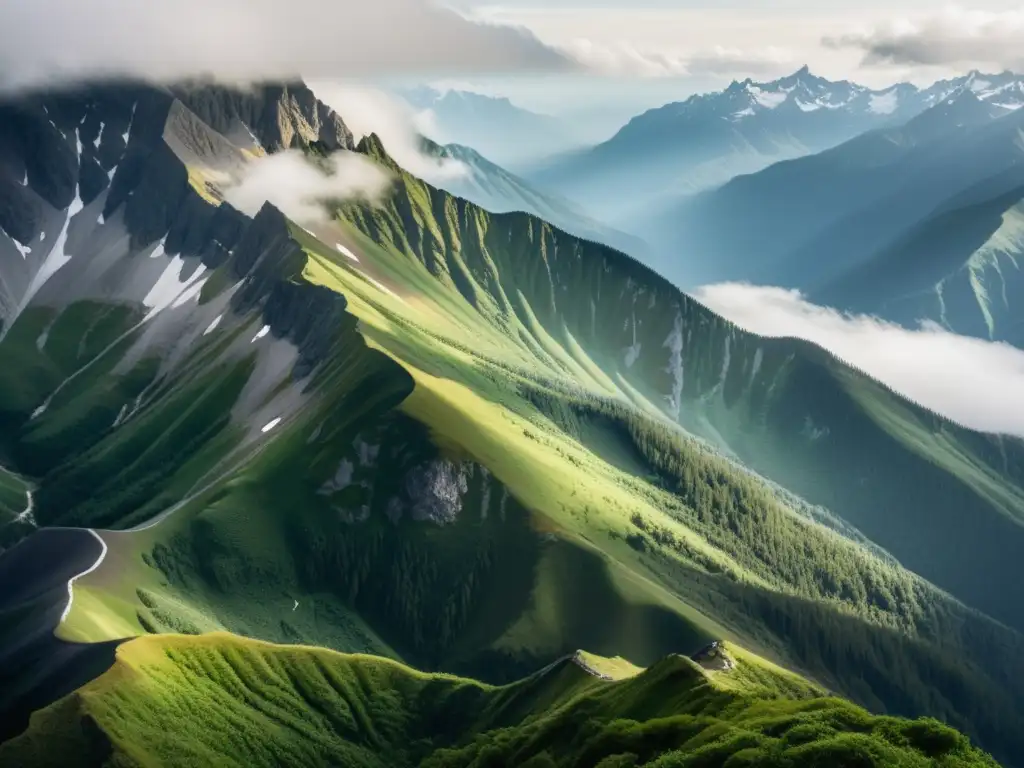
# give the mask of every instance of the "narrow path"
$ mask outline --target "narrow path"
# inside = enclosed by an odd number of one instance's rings
[[[69,615],[72,608],[74,596],[73,590],[73,586],[76,581],[81,578],[88,575],[100,567],[107,554],[108,549],[105,541],[93,529],[84,529],[99,541],[101,548],[101,553],[95,562],[86,570],[70,578],[67,583],[68,595],[68,601],[57,625],[63,624]]]

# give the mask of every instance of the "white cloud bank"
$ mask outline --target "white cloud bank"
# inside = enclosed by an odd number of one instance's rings
[[[369,159],[361,155],[345,151],[336,152],[325,161],[330,167],[326,170],[316,166],[295,149],[263,157],[250,163],[244,175],[224,192],[226,201],[249,215],[255,215],[265,202],[270,202],[296,223],[309,224],[327,220],[329,214],[324,203],[331,200],[355,198],[376,201],[386,190],[392,181],[386,171]]]
[[[0,3],[0,87],[11,89],[106,77],[129,76],[163,81],[210,75],[222,80],[242,82],[299,76],[335,78],[375,76],[402,73],[485,73],[575,69],[577,65],[520,27],[473,21],[430,0],[372,0],[358,3],[339,0],[179,0],[168,2],[146,0],[10,0]]]
[[[825,37],[822,44],[833,49],[849,48],[862,51],[864,64],[871,65],[885,64],[935,66],[994,66],[999,68],[1018,69],[1024,66],[1024,7],[998,11],[972,10],[957,6],[949,6],[933,13],[889,21],[842,35]]]
[[[374,132],[381,140],[386,150],[397,163],[410,173],[433,184],[439,184],[465,176],[469,172],[464,164],[455,160],[430,156],[424,152],[421,144],[419,116],[404,102],[381,91],[348,83],[311,81],[309,85],[318,98],[338,113],[358,140]]]
[[[741,327],[764,336],[801,338],[818,344],[915,401],[966,426],[982,431],[1024,436],[1024,351],[1011,346],[957,335],[930,323],[915,331],[868,316],[850,315],[806,302],[798,291],[731,283],[700,287],[694,294],[698,300]]]

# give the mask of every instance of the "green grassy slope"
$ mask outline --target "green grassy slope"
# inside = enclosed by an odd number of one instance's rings
[[[925,318],[960,334],[1024,345],[1024,326],[1015,313],[1021,290],[1020,253],[1024,242],[1022,190],[1019,184],[1007,191],[992,182],[994,191],[972,190],[966,201],[955,198],[864,263],[811,295],[816,303],[882,316],[910,327]]]
[[[616,681],[599,680],[568,660],[515,684],[500,689],[453,677],[422,674],[390,661],[305,648],[272,646],[221,634],[193,638],[170,636],[134,640],[118,649],[115,667],[71,696],[36,714],[28,733],[0,747],[3,764],[85,766],[188,765],[425,766],[433,768],[492,765],[570,766],[827,765],[896,766],[995,766],[994,762],[954,731],[934,721],[874,717],[844,701],[818,697],[807,687],[794,698],[778,696],[788,683],[770,670],[747,670],[744,658],[734,670],[708,673],[686,658],[670,657],[637,675]]]
[[[670,651],[690,651],[715,637],[732,637],[880,710],[943,716],[1002,753],[1015,750],[1011,724],[1022,706],[1006,683],[1017,673],[1019,636],[973,614],[918,579],[807,521],[808,513],[707,448],[689,444],[664,418],[705,419],[742,450],[751,423],[767,425],[753,443],[787,440],[804,414],[787,412],[808,391],[831,393],[825,417],[844,407],[860,422],[865,412],[840,385],[811,386],[805,376],[830,373],[835,362],[744,336],[661,283],[643,286],[640,267],[611,251],[571,240],[527,217],[493,217],[404,177],[391,207],[344,209],[347,224],[325,226],[313,237],[294,227],[291,236],[307,251],[300,279],[346,296],[346,312],[360,320],[359,335],[345,319],[313,387],[317,397],[255,453],[210,487],[203,486],[210,459],[175,463],[182,480],[124,520],[144,520],[183,495],[190,501],[155,528],[136,534],[106,534],[112,562],[76,585],[77,600],[59,634],[69,639],[97,640],[154,631],[228,629],[261,638],[385,654],[423,666],[505,681],[581,645],[647,665]],[[454,520],[424,520],[406,486],[426,467],[455,469],[467,484]],[[552,400],[616,402],[579,432],[546,406]],[[149,420],[180,419],[177,399],[158,398]],[[574,310],[573,286],[592,283],[597,307]],[[657,456],[684,455],[698,482]],[[633,341],[634,321],[641,350],[630,365],[618,344]],[[806,440],[806,453],[788,447],[788,467],[822,447]],[[692,340],[678,351],[669,342],[678,322]],[[640,431],[628,425],[639,411],[649,414]],[[358,263],[329,245],[345,242]],[[626,332],[621,322],[622,303],[631,308]],[[993,488],[1013,490],[997,473]],[[683,379],[670,369],[677,351]],[[228,410],[239,388],[216,408]],[[871,402],[889,402],[882,390]]]
[[[1004,437],[976,435],[903,400],[810,345],[788,340],[767,340],[741,332],[623,254],[567,236],[536,219],[522,215],[493,216],[403,174],[386,206],[347,206],[341,213],[366,239],[355,240],[391,285],[413,285],[435,297],[443,288],[450,322],[426,332],[470,345],[496,369],[512,370],[569,389],[621,398],[643,408],[653,407],[753,468],[845,518],[911,568],[968,603],[1016,627],[1024,627],[1024,591],[1004,600],[985,585],[993,583],[1022,584],[1016,552],[1024,543],[1024,442]],[[388,318],[401,314],[403,328],[416,321],[405,306],[391,305]],[[381,147],[369,140],[363,148],[388,163]],[[410,258],[423,266],[418,272],[405,262]]]
[[[812,348],[745,335],[620,253],[570,237],[529,215],[494,216],[395,170],[394,193],[379,206],[343,204],[336,220],[305,232],[268,207],[253,221],[230,218],[238,230],[187,312],[167,315],[165,339],[132,330],[132,315],[99,303],[70,303],[41,345],[51,315],[25,312],[0,344],[0,355],[33,375],[5,377],[4,452],[35,482],[39,523],[98,526],[107,551],[101,566],[73,584],[74,602],[56,630],[63,640],[94,643],[154,632],[198,633],[224,629],[262,639],[371,653],[499,684],[581,647],[644,666],[721,638],[775,660],[879,712],[942,717],[1000,756],[1022,753],[1022,636],[963,605],[870,547],[843,522],[940,514],[944,525],[921,527],[922,549],[955,541],[956,524],[969,519],[982,535],[955,561],[934,570],[944,580],[956,569],[1016,573],[998,549],[982,558],[993,524],[1010,551],[1021,488],[1016,443],[965,433],[902,401]],[[820,510],[726,458],[737,456],[800,491],[835,494],[836,509]],[[842,495],[861,486],[858,456],[884,457],[854,507],[842,506]],[[194,209],[212,217],[211,203],[186,190],[182,229],[221,238],[191,221]],[[897,525],[869,531],[884,546],[900,544]],[[106,344],[83,358],[94,318]],[[919,495],[906,511],[882,492]],[[393,167],[379,144],[369,140],[361,149]],[[938,448],[926,439],[930,429],[953,435]]]

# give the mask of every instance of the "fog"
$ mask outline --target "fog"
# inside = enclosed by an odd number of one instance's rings
[[[420,133],[417,129],[419,116],[404,102],[382,91],[346,82],[328,81],[312,81],[308,84],[318,98],[337,112],[358,139],[373,133],[380,138],[386,150],[396,162],[411,174],[436,185],[466,175],[468,171],[464,164],[456,160],[433,157],[423,151]]]
[[[930,322],[912,330],[870,316],[846,314],[807,302],[798,291],[733,283],[707,285],[694,292],[695,298],[744,329],[767,336],[800,338],[816,343],[913,400],[964,425],[982,431],[1024,435],[1024,351],[1004,343],[997,343],[954,334]]]
[[[265,202],[270,202],[296,223],[307,224],[328,220],[329,212],[323,203],[330,200],[349,199],[378,200],[390,186],[391,178],[386,171],[371,160],[359,154],[343,151],[335,153],[325,161],[326,169],[315,165],[298,150],[289,150],[255,160],[248,166],[245,175],[224,191],[226,201],[249,215],[255,215]]]
[[[177,0],[171,3],[142,0],[10,0],[0,3],[0,87],[10,90],[107,77],[126,76],[163,81],[208,75],[233,83],[301,76],[313,78],[362,78],[405,73],[448,75],[455,73],[504,73],[528,71],[571,71],[579,66],[520,27],[472,21],[432,0],[376,0],[356,3],[331,0]]]

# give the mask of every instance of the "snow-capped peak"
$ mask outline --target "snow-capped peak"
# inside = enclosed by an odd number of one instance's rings
[[[831,81],[813,74],[808,67],[804,66],[792,74],[771,82],[735,81],[724,91],[700,97],[697,101],[724,104],[724,108],[718,110],[727,113],[729,119],[737,121],[775,110],[784,105],[804,113],[847,108],[869,89],[847,81]]]
[[[1024,76],[1007,71],[997,74],[987,74],[973,69],[967,75],[949,80],[939,81],[922,92],[926,106],[931,106],[948,100],[965,91],[972,93],[980,100],[1007,109],[1017,109],[1024,105]]]

